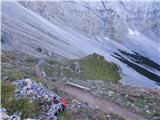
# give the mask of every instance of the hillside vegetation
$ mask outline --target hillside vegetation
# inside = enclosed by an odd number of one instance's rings
[[[1,95],[2,93],[1,97],[2,107],[6,108],[9,113],[11,114],[18,113],[18,114],[21,113],[21,117],[22,119],[26,119],[31,117],[32,118],[34,117],[38,114],[40,110],[40,106],[39,102],[36,101],[32,101],[28,98],[23,98],[17,99],[15,96],[15,88],[16,90],[15,86],[14,86],[8,81],[1,81]]]
[[[106,61],[103,56],[97,55],[99,54],[94,53],[94,54],[88,56],[81,60],[80,63],[82,71],[83,77],[84,75],[85,79],[98,80],[107,80],[118,81],[120,78],[120,76],[118,72],[119,70],[117,69],[119,69],[117,65],[113,63]]]

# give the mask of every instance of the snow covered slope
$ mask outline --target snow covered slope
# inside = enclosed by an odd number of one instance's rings
[[[160,82],[160,71],[159,67],[160,61],[159,56],[159,45],[157,42],[157,37],[154,37],[154,40],[138,31],[138,27],[135,31],[127,25],[123,24],[126,29],[125,31],[118,30],[121,32],[112,31],[113,37],[107,32],[102,34],[97,33],[101,33],[101,29],[101,25],[95,21],[94,17],[87,17],[87,19],[80,19],[81,22],[79,27],[73,20],[78,18],[76,13],[85,13],[87,8],[88,15],[92,15],[93,11],[91,10],[89,13],[89,9],[84,6],[84,3],[87,5],[92,5],[91,9],[92,8],[98,9],[102,7],[96,5],[96,8],[94,3],[90,4],[85,2],[69,2],[64,2],[64,4],[58,3],[47,3],[55,6],[60,5],[58,8],[50,6],[51,8],[48,7],[44,9],[45,13],[43,17],[42,13],[44,12],[39,12],[42,14],[38,14],[28,9],[27,9],[17,2],[2,2],[2,42],[5,46],[9,46],[27,52],[37,55],[44,55],[60,57],[64,57],[70,59],[76,59],[91,54],[95,52],[104,56],[106,60],[111,61],[117,64],[121,67],[122,71],[123,80],[126,84],[130,84],[143,86],[148,87],[157,87]],[[50,14],[50,11],[54,9],[62,9],[66,13],[62,16],[68,15],[73,18],[69,20],[67,16],[62,19],[65,21],[63,25],[61,21],[55,17],[61,17],[58,12],[47,18],[47,13]],[[86,34],[84,34],[85,28],[98,32],[92,33],[86,31]],[[95,23],[95,26],[99,26],[100,28],[98,29],[89,26]],[[70,8],[77,12],[74,12],[75,18]],[[33,6],[32,2],[26,2],[27,3]],[[35,3],[37,7],[43,8],[40,6]],[[106,22],[106,27],[108,23],[109,24],[115,24]],[[73,26],[77,26],[77,29],[73,28]],[[124,27],[116,26],[120,29]],[[104,10],[104,4],[101,3],[103,7]],[[107,15],[106,13],[100,17]],[[112,30],[112,28],[108,28],[108,30]],[[118,37],[115,36],[119,36],[119,40],[117,41]],[[66,25],[67,23],[72,25]],[[88,22],[88,26],[85,26]],[[83,14],[82,15],[80,18],[84,16]],[[116,4],[120,3],[113,4],[119,6]],[[52,20],[55,18],[55,21]],[[77,5],[79,6],[77,9]],[[84,28],[82,27],[84,24]],[[39,10],[38,8],[35,9]]]

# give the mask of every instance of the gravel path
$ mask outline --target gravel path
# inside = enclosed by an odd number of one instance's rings
[[[40,71],[40,66],[43,62],[42,58],[36,65],[35,63],[34,69],[35,67],[37,77],[39,78],[37,79],[44,80],[45,79],[42,74],[41,69]]]
[[[67,94],[72,96],[79,100],[80,101],[87,103],[90,105],[93,105],[91,106],[96,107],[101,110],[108,113],[115,113],[121,117],[125,118],[127,120],[148,120],[146,119],[140,115],[134,113],[130,111],[125,108],[123,108],[114,103],[113,102],[102,99],[97,98],[90,94],[90,93],[80,89],[64,84],[59,84],[61,85],[57,85],[57,88],[62,91],[67,93]],[[42,80],[44,80],[43,75],[42,75],[39,67],[40,65],[43,61],[44,60],[40,60],[35,66],[36,72],[38,77]]]
[[[64,84],[65,85],[61,85],[57,87],[62,91],[63,91],[79,100],[93,106],[94,107],[96,107],[101,110],[108,113],[113,113],[111,112],[115,113],[121,117],[125,118],[127,120],[148,120],[146,119],[141,116],[137,114],[133,113],[126,109],[121,107],[114,103],[113,102],[102,99],[97,98],[93,96],[88,92],[86,92],[77,88],[69,86]]]

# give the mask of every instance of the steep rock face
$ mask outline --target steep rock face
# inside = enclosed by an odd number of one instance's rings
[[[159,49],[160,45],[160,39],[159,41],[160,33],[160,2],[155,0],[146,2],[144,1],[128,1],[130,2],[124,1],[116,1],[100,0],[95,2],[91,1],[78,1],[75,0],[71,1],[62,1],[58,2],[54,1],[49,2],[29,1],[19,2],[25,7],[42,16],[58,26],[66,26],[77,32],[97,41],[97,37],[106,37],[119,43],[130,49],[139,53],[145,56],[158,63],[160,63],[160,56],[156,56],[160,51]]]
[[[76,0],[75,1],[57,2],[51,1],[53,2],[38,2],[40,1],[35,2],[27,1],[21,2],[22,5],[29,9],[37,13],[54,23],[61,24],[68,26],[77,31],[87,36],[92,38],[96,36],[107,36],[111,38],[119,41],[123,40],[125,36],[129,31],[128,29],[136,30],[145,35],[156,41],[159,41],[158,37],[160,37],[160,2],[158,1],[141,2],[135,1],[129,1],[131,2],[123,1],[116,1],[100,0],[96,2],[86,1],[80,1],[76,2]]]
[[[29,52],[30,53],[37,54],[39,55],[41,51],[46,54],[50,56],[59,56],[72,59],[79,58],[94,52],[93,46],[88,44],[89,43],[86,42],[91,40],[69,29],[65,30],[51,23],[45,19],[38,15],[26,9],[18,3],[16,2],[3,2],[2,4],[2,37],[7,35],[6,34],[6,33],[10,33],[10,38],[9,40],[6,36],[4,42],[4,43],[8,41],[10,42],[12,46],[18,49]],[[81,46],[78,45],[81,44]]]

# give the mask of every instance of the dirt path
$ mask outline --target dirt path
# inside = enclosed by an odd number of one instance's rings
[[[41,70],[40,69],[40,65],[42,64],[43,60],[42,59],[37,63],[36,63],[34,67],[36,72],[36,74],[38,78],[38,79],[43,80],[45,79],[42,74]]]
[[[102,99],[97,98],[93,96],[88,92],[86,92],[77,88],[69,86],[70,85],[61,85],[57,87],[62,91],[63,91],[79,100],[83,102],[89,103],[88,104],[98,108],[99,109],[103,111],[109,113],[113,113],[111,112],[115,113],[124,118],[127,120],[148,120],[146,119],[141,116],[137,114],[133,113],[126,109],[121,107],[114,103],[113,102]]]
[[[123,108],[112,102],[107,100],[97,98],[90,94],[90,93],[80,89],[64,84],[59,84],[61,85],[57,85],[57,88],[61,91],[65,92],[69,95],[74,97],[80,101],[87,103],[92,106],[96,107],[101,110],[108,113],[115,113],[120,116],[126,119],[127,120],[148,120],[143,117],[137,114],[131,112],[125,108]],[[36,73],[39,79],[44,80],[45,80],[45,79],[42,74],[40,70],[40,65],[42,64],[43,60],[41,60],[35,65]]]

